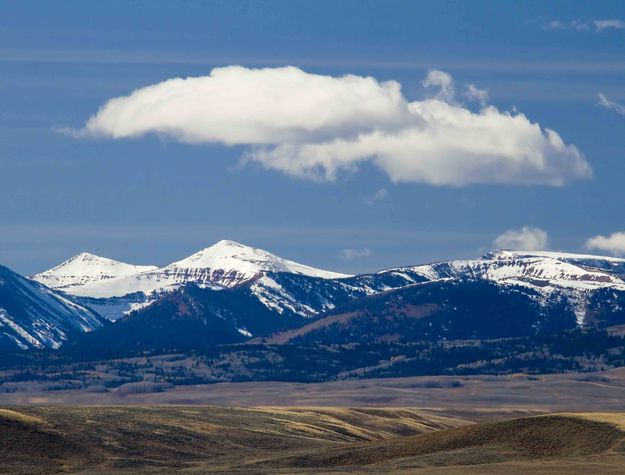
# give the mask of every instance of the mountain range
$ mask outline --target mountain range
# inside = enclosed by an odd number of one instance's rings
[[[0,267],[0,344],[2,348],[57,348],[66,341],[85,347],[193,348],[235,343],[298,344],[335,344],[455,340],[459,339],[516,337],[588,327],[607,327],[625,324],[625,259],[555,252],[493,251],[476,260],[456,260],[396,268],[355,276],[326,271],[284,259],[263,250],[224,240],[181,260],[162,267],[131,265],[84,252],[47,271],[26,278]]]

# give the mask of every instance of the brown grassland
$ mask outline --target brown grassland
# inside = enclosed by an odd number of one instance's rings
[[[529,472],[551,474],[587,473],[625,473],[625,413],[566,413],[502,419],[501,413],[486,422],[482,413],[475,418],[443,416],[438,412],[405,408],[276,407],[236,408],[208,406],[8,406],[0,411],[0,472],[5,473],[246,473],[503,473],[520,474]]]
[[[147,385],[133,385],[104,392],[76,391],[16,392],[0,394],[0,473],[207,473],[276,474],[309,473],[538,474],[625,473],[625,368],[602,372],[537,375],[419,377],[344,381],[310,384],[269,382],[261,383],[235,383],[157,388]]]

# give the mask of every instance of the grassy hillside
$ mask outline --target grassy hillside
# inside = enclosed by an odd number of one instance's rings
[[[170,473],[174,471],[213,473],[365,473],[438,473],[523,473],[530,469],[536,473],[617,472],[625,461],[624,414],[558,414],[475,424],[465,420],[411,409],[353,408],[226,408],[190,406],[88,406],[25,406],[0,409],[0,473],[21,473],[85,472],[92,473]]]

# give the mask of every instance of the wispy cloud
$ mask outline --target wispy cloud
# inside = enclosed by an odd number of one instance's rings
[[[625,29],[625,21],[617,19],[610,19],[606,20],[593,20],[593,24],[596,30],[600,32],[605,30],[612,29]]]
[[[570,21],[566,21],[555,19],[543,25],[543,29],[548,30],[563,30],[583,32],[595,32],[600,33],[609,30],[614,29],[618,30],[625,29],[625,21],[618,19],[595,19],[586,21],[578,19]]]
[[[385,199],[388,198],[389,194],[388,190],[386,188],[382,188],[380,189],[379,189],[365,201],[367,205],[372,205],[377,202]]]
[[[471,101],[477,101],[480,105],[484,106],[488,103],[489,95],[487,90],[479,88],[473,84],[467,84],[465,88],[464,96]]]
[[[589,31],[591,26],[587,23],[580,20],[574,20],[569,22],[565,22],[561,20],[553,20],[542,26],[546,30],[560,30],[583,31]]]
[[[519,229],[507,230],[496,238],[493,242],[494,247],[500,249],[528,251],[538,251],[546,249],[548,244],[548,233],[542,229],[526,226]]]
[[[598,104],[603,107],[607,109],[611,110],[617,113],[617,114],[625,116],[625,105],[612,101],[607,98],[602,94],[600,93],[598,94],[599,100]]]
[[[452,102],[455,96],[453,76],[443,71],[437,70],[430,70],[427,74],[426,78],[422,81],[422,85],[427,88],[435,88],[437,91],[434,97],[439,100],[447,102]]]
[[[339,257],[343,260],[347,261],[351,261],[357,259],[365,258],[373,256],[374,252],[367,247],[360,249],[356,249],[350,248],[344,249],[340,252]]]

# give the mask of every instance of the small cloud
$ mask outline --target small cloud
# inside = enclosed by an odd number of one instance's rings
[[[543,25],[543,30],[564,30],[582,32],[588,32],[590,31],[600,33],[610,29],[625,29],[625,21],[617,19],[594,19],[590,21],[585,21],[578,19],[573,20],[568,22],[556,19],[549,22]]]
[[[439,91],[435,97],[440,100],[447,102],[452,102],[455,94],[453,80],[451,75],[443,71],[437,70],[430,70],[427,74],[426,78],[422,81],[422,85],[427,88],[432,87],[438,87]]]
[[[478,88],[473,84],[467,84],[465,90],[464,96],[471,101],[475,101],[479,103],[483,106],[487,104],[489,96],[487,90]]]
[[[569,29],[570,29],[574,31],[589,31],[591,26],[587,23],[580,20],[573,20],[569,25]]]
[[[608,29],[625,29],[625,21],[617,19],[609,19],[605,20],[593,20],[593,24],[597,32],[601,32]]]
[[[51,128],[54,132],[59,134],[69,136],[73,138],[84,138],[89,136],[88,132],[83,129],[77,129],[69,127],[63,127],[55,126]]]
[[[371,196],[365,201],[367,205],[372,205],[377,202],[384,199],[388,198],[389,194],[388,190],[386,188],[382,188],[378,190]]]
[[[577,19],[569,22],[565,22],[561,20],[553,20],[542,26],[544,30],[558,30],[581,31],[590,31],[590,25],[586,22]]]
[[[586,249],[603,251],[615,255],[625,255],[625,232],[615,232],[607,236],[597,235],[587,240],[585,245]]]
[[[607,109],[611,110],[617,113],[617,114],[625,116],[625,105],[612,101],[606,98],[607,97],[600,93],[598,94],[599,100],[598,104],[603,107]]]
[[[548,234],[544,230],[527,226],[522,227],[522,228],[514,230],[507,230],[496,238],[493,242],[494,247],[500,249],[527,251],[538,251],[546,249],[548,242]]]
[[[374,252],[368,248],[364,248],[360,249],[347,248],[342,250],[339,256],[342,260],[351,261],[357,259],[369,257],[374,255]]]
[[[558,20],[553,20],[543,25],[543,29],[546,30],[560,30],[565,29],[565,25],[562,21]]]

